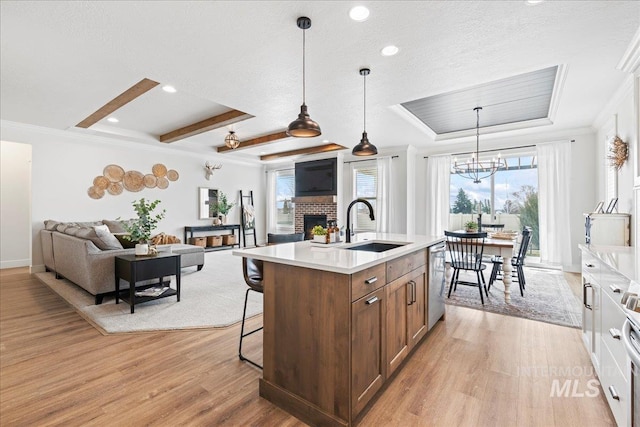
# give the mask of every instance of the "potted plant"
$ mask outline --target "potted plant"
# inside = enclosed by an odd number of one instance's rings
[[[477,222],[471,221],[469,221],[464,224],[465,228],[465,231],[470,232],[477,232],[478,230],[478,226]]]
[[[326,234],[327,236],[327,230],[323,227],[320,225],[315,225],[312,230],[313,238],[314,242],[325,243],[327,243]]]
[[[160,203],[160,200],[149,202],[142,198],[140,200],[132,202],[138,218],[127,222],[123,222],[123,226],[129,234],[124,238],[136,243],[135,252],[136,255],[145,255],[149,254],[149,243],[152,231],[157,227],[159,221],[164,218],[166,211],[163,209],[160,213],[154,214],[153,212]]]
[[[223,225],[226,223],[226,217],[229,212],[236,204],[228,201],[226,194],[220,191],[218,195],[218,199],[217,204],[214,205],[216,210],[220,216],[220,219]]]

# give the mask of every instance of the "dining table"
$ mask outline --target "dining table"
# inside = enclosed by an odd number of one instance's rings
[[[517,240],[517,235],[512,239],[493,238],[489,237],[484,239],[484,246],[483,255],[496,255],[503,258],[503,268],[502,281],[504,285],[504,299],[506,304],[511,304],[511,292],[510,288],[512,281],[512,266],[511,261],[513,257],[513,253]],[[447,283],[451,283],[451,278],[453,273],[453,269],[449,263],[447,262],[445,272]],[[462,230],[458,230],[455,232],[465,232]]]

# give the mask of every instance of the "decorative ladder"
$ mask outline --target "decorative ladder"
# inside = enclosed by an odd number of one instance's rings
[[[243,247],[247,246],[246,242],[247,232],[249,230],[250,236],[253,235],[254,242],[254,246],[258,246],[257,241],[255,226],[255,216],[252,225],[246,223],[245,206],[249,206],[254,207],[253,192],[254,191],[250,190],[248,195],[243,195],[242,189],[240,191],[241,222],[242,233],[243,243]]]

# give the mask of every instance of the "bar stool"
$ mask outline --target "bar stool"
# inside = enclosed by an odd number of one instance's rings
[[[249,292],[252,291],[260,293],[264,293],[263,282],[263,261],[254,259],[243,257],[243,273],[245,281],[249,287],[246,292],[245,299],[242,321],[241,332],[239,347],[239,359],[247,362],[263,370],[263,367],[257,363],[243,356],[242,351],[242,344],[243,338],[263,329],[263,326],[248,332],[244,333],[247,304]]]

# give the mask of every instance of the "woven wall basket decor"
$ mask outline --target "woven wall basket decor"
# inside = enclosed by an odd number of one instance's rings
[[[155,188],[162,189],[168,188],[169,184],[179,179],[179,173],[174,169],[169,169],[163,164],[157,163],[152,166],[151,173],[145,174],[136,170],[125,171],[121,166],[114,164],[107,165],[103,170],[103,174],[96,176],[93,180],[93,185],[87,190],[87,194],[94,199],[99,199],[103,197],[106,192],[112,195],[119,195],[125,190],[132,192],[138,192],[146,188],[151,189]]]

